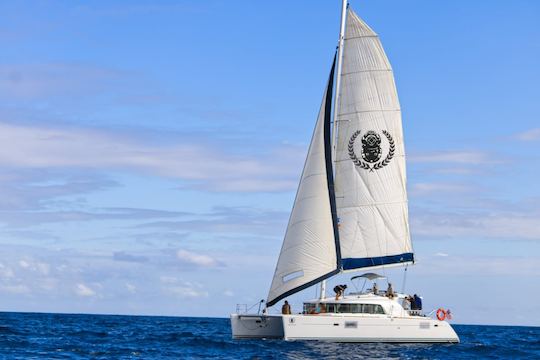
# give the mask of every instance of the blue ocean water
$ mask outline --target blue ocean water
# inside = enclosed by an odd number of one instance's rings
[[[313,359],[317,358],[350,359],[376,358],[391,359],[540,359],[540,327],[475,326],[455,325],[456,330],[462,341],[459,345],[385,344],[343,344],[312,342],[288,342],[276,340],[232,340],[228,319],[216,318],[151,317],[139,316],[81,315],[23,313],[0,313],[0,358],[5,359],[213,359]]]

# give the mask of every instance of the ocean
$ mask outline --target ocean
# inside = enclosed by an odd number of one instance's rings
[[[454,325],[462,343],[455,345],[391,344],[347,344],[312,342],[288,342],[276,340],[232,340],[229,320],[222,318],[205,318],[93,315],[50,314],[34,313],[0,313],[0,359],[219,359],[367,359],[371,358],[392,359],[540,359],[540,327],[488,326]]]

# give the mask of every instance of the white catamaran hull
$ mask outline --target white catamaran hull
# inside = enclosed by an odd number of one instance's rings
[[[283,323],[281,315],[267,315],[231,314],[231,322],[232,334],[234,339],[261,338],[276,338],[283,339],[284,335],[283,330]]]
[[[405,343],[459,343],[459,337],[447,322],[424,317],[408,317],[398,318],[394,317],[343,315],[298,315],[283,315],[284,340],[316,340],[338,342],[382,342]]]

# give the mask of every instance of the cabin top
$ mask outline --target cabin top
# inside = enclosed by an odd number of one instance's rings
[[[382,295],[376,295],[372,293],[353,293],[348,295],[340,296],[336,301],[335,297],[328,297],[321,299],[313,299],[303,303],[303,314],[340,314],[344,313],[351,314],[372,314],[398,316],[420,315],[420,311],[406,308],[405,299],[407,295],[396,292],[394,297],[389,297]]]

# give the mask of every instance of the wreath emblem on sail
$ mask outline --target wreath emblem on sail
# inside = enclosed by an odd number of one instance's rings
[[[387,156],[382,160],[381,136],[374,131],[370,130],[365,133],[361,139],[362,145],[362,150],[361,159],[357,157],[354,148],[356,138],[361,134],[361,130],[357,130],[352,135],[348,144],[348,150],[349,156],[355,165],[363,169],[368,170],[371,172],[382,168],[389,164],[395,153],[395,143],[392,137],[388,131],[382,129],[382,134],[385,136],[389,143],[389,150]]]

